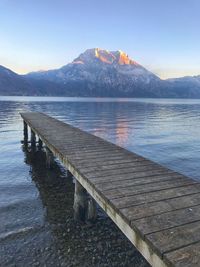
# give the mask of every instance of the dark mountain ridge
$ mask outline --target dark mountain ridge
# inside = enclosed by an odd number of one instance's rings
[[[33,94],[34,96],[34,89],[27,79],[26,79],[22,76],[0,65],[0,94],[3,95],[31,95]]]

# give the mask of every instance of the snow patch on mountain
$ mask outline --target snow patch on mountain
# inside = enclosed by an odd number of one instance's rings
[[[120,50],[116,51],[110,51],[98,48],[91,48],[93,49],[88,49],[72,62],[72,64],[88,64],[102,62],[100,63],[110,64],[129,65],[139,65],[138,63],[129,58],[127,54],[124,52]]]

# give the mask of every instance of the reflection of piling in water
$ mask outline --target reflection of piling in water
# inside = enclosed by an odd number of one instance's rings
[[[43,146],[43,143],[41,139],[39,137],[38,145],[38,149],[41,150]]]
[[[48,147],[45,147],[46,157],[46,167],[49,169],[53,168],[54,162],[54,158],[53,154]]]
[[[34,148],[35,148],[36,144],[36,137],[35,133],[31,128],[31,147]]]
[[[32,170],[33,161],[37,160],[36,157],[41,157],[41,151],[43,154],[43,159],[45,163],[47,169],[52,170],[55,165],[55,158],[53,154],[50,149],[46,146],[44,148],[42,140],[38,137],[38,142],[36,142],[36,136],[35,132],[31,129],[31,139],[29,142],[28,137],[28,126],[25,121],[24,124],[24,141],[22,142],[24,146],[23,149],[26,155],[26,161],[31,167]],[[94,223],[97,217],[96,204],[96,203],[87,192],[83,186],[75,179],[74,203],[73,207],[74,209],[74,219],[78,221],[84,222],[89,221]],[[72,178],[73,176],[69,170],[67,170],[66,175],[68,178]],[[30,142],[31,146],[29,148],[28,145]],[[45,159],[44,158],[44,154],[45,155]],[[38,144],[37,146],[35,145]]]
[[[23,122],[24,128],[24,145],[27,146],[28,144],[28,127],[26,122],[25,121]]]
[[[46,168],[46,154],[44,150],[39,150],[39,147],[32,149],[30,145],[29,147],[22,146],[25,157],[26,164],[30,166],[30,173],[31,177],[37,188],[44,208],[45,208],[47,221],[52,224],[59,223],[64,223],[67,216],[71,215],[72,211],[73,202],[74,186],[72,179],[68,178],[65,174],[65,170],[55,161],[53,168],[50,169]]]

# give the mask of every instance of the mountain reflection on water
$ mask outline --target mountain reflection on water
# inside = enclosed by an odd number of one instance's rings
[[[45,168],[45,156],[43,151],[37,151],[25,150],[20,142],[22,138],[22,121],[18,112],[27,111],[35,111],[44,112],[52,116],[104,138],[110,141],[197,179],[199,178],[200,144],[200,100],[188,100],[114,99],[70,99],[32,98],[0,97],[0,191],[0,266],[119,266],[149,266],[145,261],[112,222],[103,212],[99,209],[97,223],[93,225],[81,225],[73,221],[73,204],[74,184],[72,179],[66,177],[66,170],[57,162],[52,172]]]

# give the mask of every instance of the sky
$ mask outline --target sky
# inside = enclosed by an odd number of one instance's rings
[[[121,50],[127,53],[133,59],[162,78],[180,77],[188,75],[200,75],[200,0],[87,0],[0,0],[0,64],[20,74],[26,73],[31,71],[44,70],[58,68],[70,62],[86,49],[97,47],[109,50]]]

